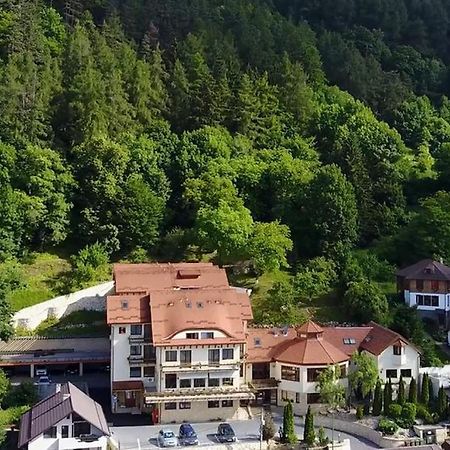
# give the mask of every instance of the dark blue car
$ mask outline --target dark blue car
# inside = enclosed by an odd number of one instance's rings
[[[185,423],[187,424],[182,424],[180,425],[179,434],[179,443],[182,445],[196,445],[199,443],[197,435],[191,424]]]

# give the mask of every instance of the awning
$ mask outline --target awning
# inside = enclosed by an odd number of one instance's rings
[[[144,390],[144,386],[142,381],[140,380],[135,380],[131,381],[116,381],[112,383],[112,390],[114,391],[137,390]]]
[[[231,390],[230,391],[226,391],[211,393],[196,393],[191,391],[187,392],[170,392],[164,393],[164,392],[148,394],[144,394],[145,402],[146,404],[155,403],[170,403],[180,401],[188,401],[193,402],[198,401],[221,400],[242,400],[246,399],[250,400],[255,398],[254,394],[248,390],[237,391]]]

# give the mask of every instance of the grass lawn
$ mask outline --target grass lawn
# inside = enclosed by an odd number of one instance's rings
[[[33,334],[40,336],[51,337],[84,336],[95,337],[105,337],[109,336],[109,328],[106,322],[106,313],[103,311],[91,311],[83,310],[81,311],[75,311],[70,314],[59,319],[48,319],[42,322],[36,329]]]
[[[21,270],[26,287],[15,291],[11,293],[8,299],[10,302],[14,311],[24,308],[65,293],[64,288],[61,284],[62,275],[70,269],[69,261],[56,255],[47,253],[35,253],[25,262],[21,263]]]

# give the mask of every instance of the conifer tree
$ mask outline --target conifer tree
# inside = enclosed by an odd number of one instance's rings
[[[437,408],[437,412],[441,420],[445,419],[448,413],[448,400],[447,395],[442,385],[439,389],[438,393]]]
[[[423,405],[428,406],[430,402],[429,381],[428,373],[424,373],[426,374],[423,374],[421,388],[421,393],[420,400]]]
[[[383,400],[382,389],[381,381],[382,380],[378,379],[375,389],[373,405],[372,413],[375,417],[376,416],[380,415],[382,411]]]
[[[406,402],[405,385],[402,376],[400,376],[400,378],[398,388],[397,403],[401,405],[402,405]]]
[[[316,438],[315,434],[314,425],[314,419],[312,411],[310,406],[308,406],[308,408],[307,413],[305,417],[304,432],[304,440],[307,445],[312,446],[314,443]]]
[[[294,424],[294,419],[293,408],[292,404],[290,400],[288,400],[284,408],[283,415],[283,442],[288,443],[297,443],[297,437],[295,433]]]
[[[417,383],[415,379],[413,378],[412,377],[409,385],[408,402],[411,403],[416,404],[417,402]]]
[[[389,411],[389,407],[392,403],[392,388],[391,379],[390,379],[385,383],[384,392],[384,408],[383,410],[385,415],[387,415]]]
[[[171,102],[170,111],[170,117],[176,131],[182,131],[188,128],[188,118],[190,114],[190,105],[189,101],[190,93],[190,85],[184,66],[180,60],[176,59],[173,68],[169,88]]]

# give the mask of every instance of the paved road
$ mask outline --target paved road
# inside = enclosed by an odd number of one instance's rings
[[[160,424],[156,426],[122,427],[112,427],[113,437],[120,442],[120,450],[154,450],[158,447],[156,438],[159,431],[162,427]],[[258,441],[259,437],[259,421],[254,419],[246,421],[229,421],[235,432],[239,442],[252,441]],[[217,442],[215,438],[215,434],[217,430],[218,422],[209,422],[207,423],[199,423],[193,424],[199,438],[199,446],[206,446]],[[374,443],[347,434],[335,431],[335,440],[349,438],[352,450],[370,450],[378,448]],[[278,414],[272,413],[277,429],[281,424],[282,419]],[[178,434],[179,425],[166,425],[163,427],[173,430],[175,434]],[[296,432],[301,438],[303,435],[303,426],[296,426]],[[330,439],[332,434],[331,430],[325,430]]]

